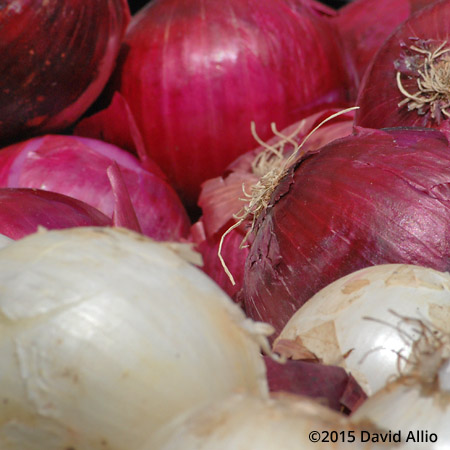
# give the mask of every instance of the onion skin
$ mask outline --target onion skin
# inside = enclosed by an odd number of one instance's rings
[[[5,0],[0,11],[0,143],[28,135],[63,129],[73,123],[82,115],[101,92],[112,72],[130,16],[128,4],[125,0],[99,0],[94,2],[83,0]]]
[[[255,120],[257,132],[264,140],[270,136],[270,123],[275,122],[280,130],[321,107],[347,105],[350,80],[342,57],[343,53],[336,30],[329,20],[314,9],[309,1],[286,2],[282,0],[265,1],[215,0],[154,0],[133,18],[126,35],[123,54],[115,76],[117,87],[131,109],[143,138],[146,150],[168,176],[185,202],[194,206],[202,181],[219,175],[238,155],[253,149],[255,142],[250,130],[250,122]]]
[[[393,129],[389,130],[359,130],[359,134],[335,141],[309,156],[292,168],[274,191],[270,205],[260,218],[256,235],[246,262],[243,292],[246,312],[250,317],[269,322],[279,332],[296,310],[314,294],[331,282],[358,269],[378,264],[393,263],[417,264],[443,271],[450,269],[449,209],[450,155],[447,141],[441,133],[433,130]]]
[[[186,238],[189,234],[190,221],[185,210],[173,188],[161,177],[162,173],[157,166],[152,172],[144,169],[134,156],[116,146],[92,139],[61,135],[46,135],[41,137],[37,137],[6,147],[0,151],[0,187],[13,187],[36,188],[56,192],[76,198],[93,206],[112,218],[117,202],[117,196],[121,197],[123,189],[116,186],[108,176],[108,169],[115,161],[118,166],[133,206],[141,229],[143,233],[157,240],[178,240]]]
[[[354,410],[364,402],[367,396],[362,389],[351,375],[347,374],[345,370],[339,367],[317,363],[294,360],[288,360],[282,364],[275,361],[269,357],[265,356],[265,361],[270,392],[274,393],[279,392],[288,392],[294,394],[316,399],[322,404],[334,410],[350,412]]]
[[[43,227],[47,229],[60,229],[84,226],[112,226],[111,219],[93,207],[80,201],[57,193],[34,189],[18,189],[0,188],[0,233],[14,240],[20,239],[37,231],[38,227]]]
[[[398,104],[406,97],[398,90],[396,76],[397,70],[394,65],[404,52],[402,45],[406,44],[408,46],[415,43],[412,39],[417,38],[426,40],[433,39],[441,43],[450,41],[450,29],[447,25],[450,21],[450,1],[444,0],[435,2],[428,7],[418,11],[399,27],[385,42],[373,60],[360,87],[357,103],[360,109],[356,113],[355,124],[364,127],[376,128],[406,126],[413,126],[439,128],[439,122],[430,118],[429,114],[419,115],[416,110],[409,111],[406,104],[399,108]],[[411,94],[417,90],[417,80],[413,77],[409,79],[406,76],[403,80],[403,85]]]

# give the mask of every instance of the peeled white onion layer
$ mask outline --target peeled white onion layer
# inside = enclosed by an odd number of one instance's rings
[[[390,264],[369,267],[355,272],[332,283],[316,294],[295,313],[277,339],[274,345],[275,350],[288,356],[302,358],[306,353],[308,357],[315,357],[327,364],[339,365],[351,372],[369,396],[384,386],[391,377],[396,377],[410,354],[413,341],[417,339],[421,332],[417,320],[444,332],[450,332],[450,275],[419,266]]]
[[[347,417],[329,409],[310,399],[296,396],[282,396],[266,399],[242,395],[235,395],[223,401],[179,417],[164,427],[154,438],[138,450],[296,450],[359,449],[378,449],[377,444],[361,442],[361,429],[350,422]],[[363,430],[372,429],[366,425]]]
[[[133,450],[148,439],[163,424],[185,410],[240,392],[267,396],[267,383],[259,346],[264,339],[257,325],[245,318],[241,310],[209,278],[183,258],[184,246],[160,244],[126,230],[106,228],[78,228],[59,231],[42,231],[12,243],[0,251],[0,449],[5,450]]]

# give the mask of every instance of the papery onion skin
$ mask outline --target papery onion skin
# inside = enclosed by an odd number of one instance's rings
[[[153,173],[144,169],[135,157],[122,149],[95,139],[61,135],[47,135],[37,137],[6,147],[0,151],[0,187],[21,187],[42,189],[67,195],[85,202],[98,209],[111,218],[114,211],[114,192],[107,171],[114,161],[118,164],[143,233],[157,240],[178,240],[188,237],[190,222],[184,207],[172,187],[162,177],[162,172],[156,167]]]
[[[450,181],[450,154],[447,139],[435,130],[392,129],[388,130],[360,130],[358,135],[346,137],[324,146],[315,154],[308,156],[292,168],[274,191],[269,206],[260,218],[256,235],[246,262],[243,291],[246,311],[250,317],[270,322],[279,332],[297,309],[313,295],[331,282],[356,270],[376,264],[395,263],[417,264],[443,271],[450,268],[450,231],[448,225],[450,218],[450,193],[448,189]]]
[[[75,228],[61,231],[44,231],[15,242],[0,251],[1,294],[0,299],[2,334],[0,345],[2,368],[0,391],[3,406],[0,411],[0,447],[15,450],[107,449],[126,450],[137,448],[166,422],[178,414],[238,392],[267,397],[264,363],[260,353],[260,335],[255,326],[217,285],[183,257],[192,251],[182,244],[166,245],[127,230],[112,228]]]
[[[47,229],[60,229],[84,226],[112,226],[111,219],[93,207],[83,202],[61,194],[35,189],[28,189],[0,188],[0,233],[15,240],[36,232],[39,227],[43,227]]]
[[[440,124],[439,120],[432,119],[429,114],[418,114],[417,110],[408,111],[408,105],[398,106],[406,97],[399,90],[396,78],[398,64],[402,64],[402,58],[405,54],[405,48],[414,45],[418,45],[417,39],[435,41],[434,49],[437,45],[450,41],[450,29],[447,25],[450,21],[450,1],[444,0],[435,2],[431,5],[418,11],[399,27],[385,42],[373,60],[361,85],[357,101],[359,107],[355,119],[355,124],[364,127],[376,128],[406,126],[413,126],[438,128]],[[409,93],[414,94],[417,90],[417,76],[407,77],[402,75],[402,84]],[[447,121],[446,117],[442,115],[441,121]],[[401,69],[406,72],[408,67]],[[416,69],[413,74],[417,75]]]
[[[101,92],[112,72],[130,16],[127,0],[99,0],[94,2],[83,0],[5,0],[0,11],[0,142],[21,138],[27,135],[63,129],[71,124],[82,115]]]
[[[342,55],[342,50],[335,27],[307,1],[297,1],[295,6],[282,0],[265,1],[215,0],[155,0],[133,17],[125,39],[123,56],[116,72],[117,88],[129,105],[143,138],[148,153],[162,168],[187,204],[195,205],[201,184],[204,180],[220,175],[227,165],[241,154],[253,148],[255,143],[250,130],[251,121],[255,122],[258,133],[264,140],[270,136],[270,123],[275,122],[280,129],[322,107],[347,105],[350,80]]]
[[[308,362],[290,359],[283,363],[276,362],[270,356],[265,356],[264,359],[266,364],[268,384],[270,392],[274,393],[279,392],[286,392],[315,399],[325,406],[338,411],[342,411],[351,412],[361,405],[367,397],[365,393],[352,376],[348,374],[340,367],[322,364],[315,362]]]

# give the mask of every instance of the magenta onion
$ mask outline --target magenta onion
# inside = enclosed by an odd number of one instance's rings
[[[85,203],[61,194],[35,189],[26,189],[0,188],[0,234],[16,240],[33,233],[41,226],[47,229],[60,229],[84,226],[111,226],[111,219],[93,207]]]
[[[421,9],[399,27],[382,46],[372,63],[361,86],[357,102],[360,108],[356,115],[356,124],[364,127],[377,128],[403,126],[438,127],[450,117],[450,26],[450,0],[436,1],[428,7]]]
[[[193,205],[196,201],[202,181],[219,175],[237,156],[255,147],[250,128],[251,121],[255,122],[258,133],[264,140],[270,136],[270,123],[275,122],[280,130],[323,106],[347,104],[350,82],[337,32],[327,16],[316,8],[316,3],[306,0],[287,1],[283,0],[249,1],[233,0],[154,0],[133,18],[126,36],[122,61],[116,73],[117,87],[128,105],[142,135],[146,151],[162,168],[187,204]],[[114,121],[105,121],[104,128],[114,126]]]
[[[353,126],[353,110],[342,114],[323,124],[305,141],[306,136],[324,120],[330,117],[338,111],[329,109],[312,115],[288,127],[256,149],[241,156],[228,166],[222,176],[205,181],[202,185],[199,202],[202,212],[202,216],[192,229],[192,236],[198,250],[202,255],[204,263],[203,270],[211,277],[232,297],[237,301],[237,295],[242,286],[245,260],[248,254],[248,247],[239,248],[246,236],[251,220],[245,220],[235,229],[230,232],[223,240],[221,250],[221,255],[234,279],[233,285],[218,257],[220,241],[224,233],[239,220],[234,216],[240,212],[244,204],[242,200],[244,192],[251,192],[251,188],[273,164],[279,164],[292,153],[294,146],[305,140],[302,150],[307,151],[319,148],[332,140],[351,134]],[[257,159],[266,150],[267,146],[271,146],[285,156],[281,159],[271,158],[265,161]],[[250,244],[252,236],[248,237],[246,244]],[[288,141],[281,136],[289,137]]]
[[[296,310],[315,293],[333,281],[358,269],[372,265],[388,263],[405,263],[421,265],[443,271],[450,269],[450,246],[449,233],[450,213],[450,151],[446,137],[436,130],[412,129],[367,130],[360,129],[358,134],[334,141],[313,154],[308,155],[289,170],[272,194],[269,206],[258,220],[258,229],[246,263],[243,289],[246,312],[250,317],[269,322],[279,332]]]
[[[12,145],[0,151],[0,187],[22,187],[35,188],[62,193],[85,202],[98,209],[111,218],[116,208],[122,204],[118,196],[129,195],[143,233],[158,240],[179,240],[188,236],[190,224],[187,214],[176,193],[163,178],[160,170],[155,166],[153,173],[142,168],[135,157],[115,146],[93,139],[60,135],[48,135],[41,137],[36,137],[20,143]],[[119,166],[121,175],[119,179],[117,173],[107,169],[115,163]],[[129,228],[136,229],[122,222],[115,225],[125,225]],[[120,183],[123,177],[124,186]]]
[[[100,93],[111,74],[130,15],[126,0],[98,0],[94,2],[85,0],[7,0],[2,2],[0,14],[0,141],[22,138],[26,135],[61,129],[70,125],[84,113]]]
[[[375,8],[372,0],[357,0],[348,4],[339,10],[335,18],[336,23],[356,70],[358,80],[362,79],[364,73],[375,54],[390,34],[416,10],[428,4],[430,0],[378,0]]]

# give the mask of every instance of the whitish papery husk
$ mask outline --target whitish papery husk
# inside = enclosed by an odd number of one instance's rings
[[[266,450],[349,449],[366,449],[387,448],[371,442],[361,442],[360,433],[362,429],[373,432],[374,428],[365,424],[363,429],[354,425],[343,415],[327,408],[312,400],[303,397],[284,394],[269,399],[265,399],[243,395],[237,395],[189,414],[182,415],[161,429],[154,439],[137,450]],[[319,435],[313,433],[317,430],[320,434],[320,441],[325,440],[326,442],[313,441]],[[350,431],[355,437],[353,442],[349,442]],[[331,432],[336,433],[333,438],[329,437]]]
[[[235,392],[247,392],[264,397],[267,393],[264,364],[260,352],[260,344],[264,344],[267,328],[246,319],[240,309],[204,274],[185,259],[199,259],[188,247],[178,244],[161,244],[129,231],[109,228],[79,228],[61,231],[42,231],[11,244],[0,251],[0,449],[9,450],[132,450],[144,443],[153,432],[175,415],[195,406],[218,400]]]
[[[12,240],[12,239],[2,234],[0,234],[0,248],[2,248],[6,246],[13,241]]]
[[[414,341],[419,338],[425,327],[430,327],[450,333],[450,274],[414,265],[387,264],[369,267],[355,272],[332,283],[320,291],[304,304],[292,317],[274,343],[274,351],[294,359],[316,359],[326,364],[338,365],[349,370],[369,396],[383,387],[389,380],[397,376],[414,349]]]

